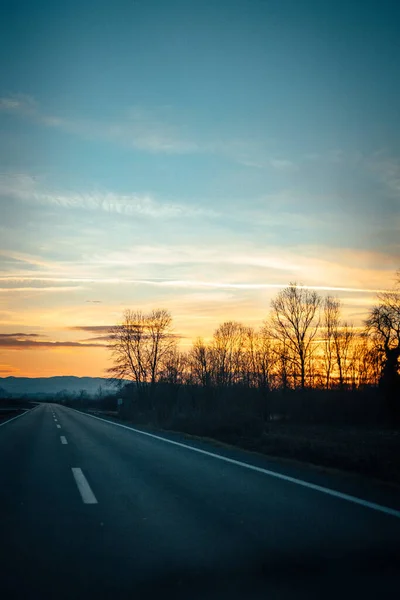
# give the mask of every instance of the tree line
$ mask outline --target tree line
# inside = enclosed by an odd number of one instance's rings
[[[269,314],[260,328],[255,329],[237,321],[227,321],[217,326],[211,339],[207,341],[200,337],[195,340],[189,350],[184,352],[179,349],[179,336],[173,331],[173,320],[170,312],[164,309],[156,309],[147,313],[140,310],[126,310],[120,323],[112,328],[110,337],[111,365],[108,376],[118,381],[131,381],[136,394],[150,402],[157,387],[163,384],[176,391],[183,386],[198,387],[213,393],[237,387],[256,390],[263,397],[276,390],[284,391],[320,389],[345,391],[375,387],[380,389],[388,410],[394,415],[399,413],[398,400],[400,389],[399,361],[400,353],[400,271],[393,289],[379,294],[362,327],[358,328],[343,319],[340,300],[329,295],[324,297],[315,291],[294,283],[281,290],[271,302]]]

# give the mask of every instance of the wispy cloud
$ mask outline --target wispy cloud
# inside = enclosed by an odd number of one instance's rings
[[[25,254],[21,252],[17,252],[13,250],[0,250],[0,261],[3,266],[6,263],[13,263],[13,269],[14,273],[18,271],[18,268],[34,270],[35,269],[48,268],[51,263],[42,257],[37,255],[29,254]]]
[[[384,185],[389,193],[395,197],[397,201],[400,201],[400,157],[388,155],[388,153],[384,151],[379,151],[367,160],[366,163],[370,169],[379,179]]]
[[[0,274],[0,294],[13,294],[23,292],[42,293],[46,292],[51,293],[58,292],[62,293],[86,289],[80,282],[72,282],[69,280],[52,281],[48,279],[36,276],[30,277],[23,274],[20,275],[16,274],[11,276]],[[28,273],[30,270],[29,258],[25,261],[20,261],[21,266],[21,272],[24,273],[24,266],[27,265]],[[48,269],[48,263],[43,262],[41,268]]]
[[[248,282],[208,281],[197,280],[151,279],[142,279],[109,277],[107,278],[69,278],[65,279],[59,278],[48,278],[48,281],[59,281],[73,282],[77,281],[89,284],[108,284],[129,285],[133,284],[140,285],[161,287],[186,288],[191,288],[200,289],[204,288],[219,289],[255,290],[272,289],[280,289],[286,286],[289,282],[280,283]],[[388,290],[386,289],[335,286],[333,285],[320,286],[311,284],[307,285],[298,284],[300,288],[305,288],[323,291],[333,291],[363,293],[379,293]],[[17,292],[22,288],[8,288],[9,291],[17,289]],[[35,280],[31,277],[25,278],[30,282]],[[53,290],[68,289],[57,287]],[[31,290],[36,288],[27,287],[26,290]],[[89,328],[86,330],[91,331],[93,329]],[[85,330],[83,327],[78,329]]]
[[[11,113],[29,118],[47,127],[55,128],[90,139],[103,139],[119,143],[129,147],[157,153],[178,154],[188,154],[206,150],[188,137],[183,136],[178,127],[159,118],[155,111],[146,110],[140,107],[131,107],[119,121],[97,121],[86,118],[67,118],[56,115],[47,114],[41,110],[36,102],[32,97],[20,93],[0,98],[0,111]]]
[[[253,147],[253,151],[237,157],[237,161],[242,165],[259,169],[273,169],[277,171],[281,171],[287,173],[297,171],[299,168],[299,164],[289,159],[277,158],[269,158],[265,151],[259,148],[257,152]]]
[[[113,338],[113,334],[108,334],[110,335],[106,335],[96,336],[84,339],[83,342],[101,342],[102,344],[103,345],[108,346],[108,342],[110,342]]]
[[[72,347],[76,348],[97,347],[103,347],[107,345],[106,343],[101,343],[73,341],[49,341],[36,338],[41,337],[35,334],[12,333],[14,334],[0,334],[0,348],[24,349],[31,348],[29,349],[44,348],[53,348]]]
[[[0,111],[4,112],[20,114],[26,116],[35,116],[39,114],[36,102],[33,97],[28,95],[22,94],[12,94],[4,97],[0,97]]]
[[[37,206],[38,204],[46,206],[57,207],[65,209],[80,209],[113,213],[129,217],[141,215],[147,217],[158,219],[173,218],[215,217],[218,213],[214,210],[172,202],[159,202],[149,194],[142,195],[136,194],[118,194],[111,192],[98,191],[90,192],[67,192],[54,189],[47,189],[36,177],[20,174],[1,174],[0,179],[0,196],[19,199]]]
[[[112,326],[110,325],[86,325],[82,326],[77,326],[69,327],[70,330],[74,330],[87,332],[94,333],[109,333]]]
[[[130,280],[128,283],[142,284],[151,286],[180,288],[187,289],[191,288],[198,289],[204,288],[234,290],[257,290],[280,289],[289,284],[275,283],[263,283],[229,282],[202,281],[196,280]],[[377,293],[385,291],[371,288],[364,288],[329,286],[305,285],[298,285],[299,288],[310,289],[321,291],[343,292],[366,293]]]
[[[105,345],[107,345],[109,341],[113,339],[111,331],[113,326],[101,325],[85,325],[83,326],[73,326],[68,328],[69,330],[78,331],[95,334],[94,336],[81,340],[84,342],[100,342]]]
[[[292,161],[287,159],[282,159],[272,158],[269,162],[272,167],[278,170],[286,171],[290,171],[297,170],[299,166]]]
[[[151,109],[138,106],[131,106],[116,119],[94,120],[90,118],[60,116],[56,114],[48,114],[42,110],[33,97],[21,94],[0,97],[0,112],[5,112],[29,119],[46,127],[60,130],[66,133],[86,139],[102,140],[118,144],[124,147],[148,152],[174,155],[199,154],[209,154],[220,155],[244,166],[283,171],[296,170],[297,166],[292,160],[271,156],[265,145],[249,139],[227,138],[216,133],[211,138],[204,135],[197,137],[187,132],[184,125],[176,122],[176,117],[162,106]]]
[[[82,286],[41,286],[41,287],[37,285],[12,287],[1,287],[1,281],[0,284],[0,294],[9,293],[34,292],[47,292],[52,293],[69,292],[84,289]]]
[[[93,294],[107,293],[100,288],[92,289],[92,285],[107,285],[128,284],[161,286],[194,285],[222,285],[262,289],[272,285],[283,287],[290,281],[302,282],[308,286],[319,286],[323,289],[351,289],[375,292],[390,284],[388,278],[398,267],[398,260],[393,255],[386,253],[359,251],[348,249],[323,249],[319,246],[304,246],[284,248],[271,245],[261,248],[248,243],[237,244],[236,248],[221,243],[210,247],[198,244],[188,245],[164,245],[145,246],[139,244],[120,251],[94,251],[82,258],[60,265],[57,261],[51,262],[36,272],[21,270],[13,276],[6,273],[0,276],[1,288],[40,286],[44,287],[71,286],[81,286],[91,288]],[[135,276],[131,277],[133,268]]]
[[[7,364],[0,364],[0,373],[3,375],[10,375],[15,374],[20,372],[20,369],[14,366]]]
[[[18,338],[16,339],[23,338],[34,338],[43,337],[43,336],[38,334],[32,333],[0,333],[0,339],[13,338]]]

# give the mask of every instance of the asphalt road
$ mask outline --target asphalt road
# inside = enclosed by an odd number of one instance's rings
[[[43,404],[22,416],[0,425],[0,597],[7,598],[150,598],[164,595],[174,598],[258,598],[399,597],[400,574],[400,506],[397,496],[371,485],[306,469],[294,468],[246,453],[188,440],[171,434],[166,441],[56,405]],[[354,495],[362,501],[330,494],[328,490]]]

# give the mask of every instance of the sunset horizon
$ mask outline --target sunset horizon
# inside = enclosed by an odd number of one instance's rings
[[[400,83],[396,64],[397,30],[386,18],[365,7],[357,12],[343,2],[324,8],[313,0],[288,8],[276,2],[124,2],[113,12],[101,1],[95,11],[77,1],[63,5],[43,1],[4,8],[1,44],[4,56],[0,97],[0,122],[2,127],[0,189],[0,377],[69,375],[105,377],[110,357],[100,332],[118,323],[125,309],[146,311],[161,307],[170,311],[182,350],[187,350],[199,335],[208,341],[221,323],[231,320],[259,328],[268,316],[272,298],[292,281],[341,300],[343,318],[361,328],[379,291],[392,288],[400,262],[400,159],[398,107],[393,90]],[[372,44],[363,43],[367,31]]]
[[[87,301],[97,306],[95,323],[89,324],[75,324],[59,328],[52,334],[51,329],[44,326],[34,328],[20,324],[11,329],[25,329],[21,332],[0,333],[1,357],[9,363],[0,364],[0,377],[48,377],[59,376],[100,377],[107,378],[111,359],[108,335],[111,329],[122,322],[124,310],[137,310],[145,312],[157,308],[164,308],[170,310],[166,301],[157,305],[145,304],[140,306],[128,305],[120,308],[120,314],[112,321],[102,318],[101,301]],[[228,303],[221,316],[221,307],[217,304],[214,311],[206,308],[189,316],[185,313],[178,322],[172,310],[173,329],[178,341],[178,346],[183,352],[188,351],[197,338],[203,338],[206,343],[211,341],[214,332],[223,322],[234,321],[258,330],[269,320],[270,304],[263,305],[264,295],[252,299],[252,308],[245,316],[236,310],[236,306]],[[322,286],[306,286],[299,284],[297,286],[316,291],[323,299],[330,296],[340,300],[342,318],[354,326],[355,330],[362,332],[369,311],[376,300],[376,295],[391,288],[369,289],[343,288]],[[269,303],[277,293],[288,285],[270,284],[248,284],[250,288],[263,291],[269,290]],[[240,284],[219,284],[203,284],[204,288],[243,289]],[[205,295],[205,300],[210,301]]]
[[[340,597],[395,598],[400,582],[400,0],[73,0],[5,0],[1,2],[0,43],[0,508],[2,516],[2,598],[71,600],[169,597],[179,600],[242,600]]]

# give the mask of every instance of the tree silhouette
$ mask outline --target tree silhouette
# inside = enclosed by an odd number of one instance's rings
[[[163,370],[164,361],[176,347],[176,339],[172,332],[172,317],[166,309],[155,309],[148,313],[139,311],[125,310],[122,322],[111,329],[111,336],[110,347],[113,366],[107,370],[112,379],[119,381],[126,379],[133,381],[140,392],[152,392]]]
[[[399,399],[400,385],[399,364],[400,352],[400,271],[397,274],[397,280],[393,290],[378,294],[378,303],[371,310],[366,323],[367,330],[375,344],[377,351],[382,355],[382,366],[380,380],[380,386],[384,394],[387,405],[392,417],[398,419],[400,416]]]
[[[314,352],[313,343],[316,337],[320,323],[319,314],[319,308],[321,304],[321,297],[314,291],[300,287],[295,283],[291,283],[287,288],[283,289],[271,303],[272,309],[271,321],[273,326],[273,333],[275,337],[288,354],[292,367],[294,378],[300,377],[300,385],[303,390],[306,386],[306,380],[309,369],[310,360]]]

